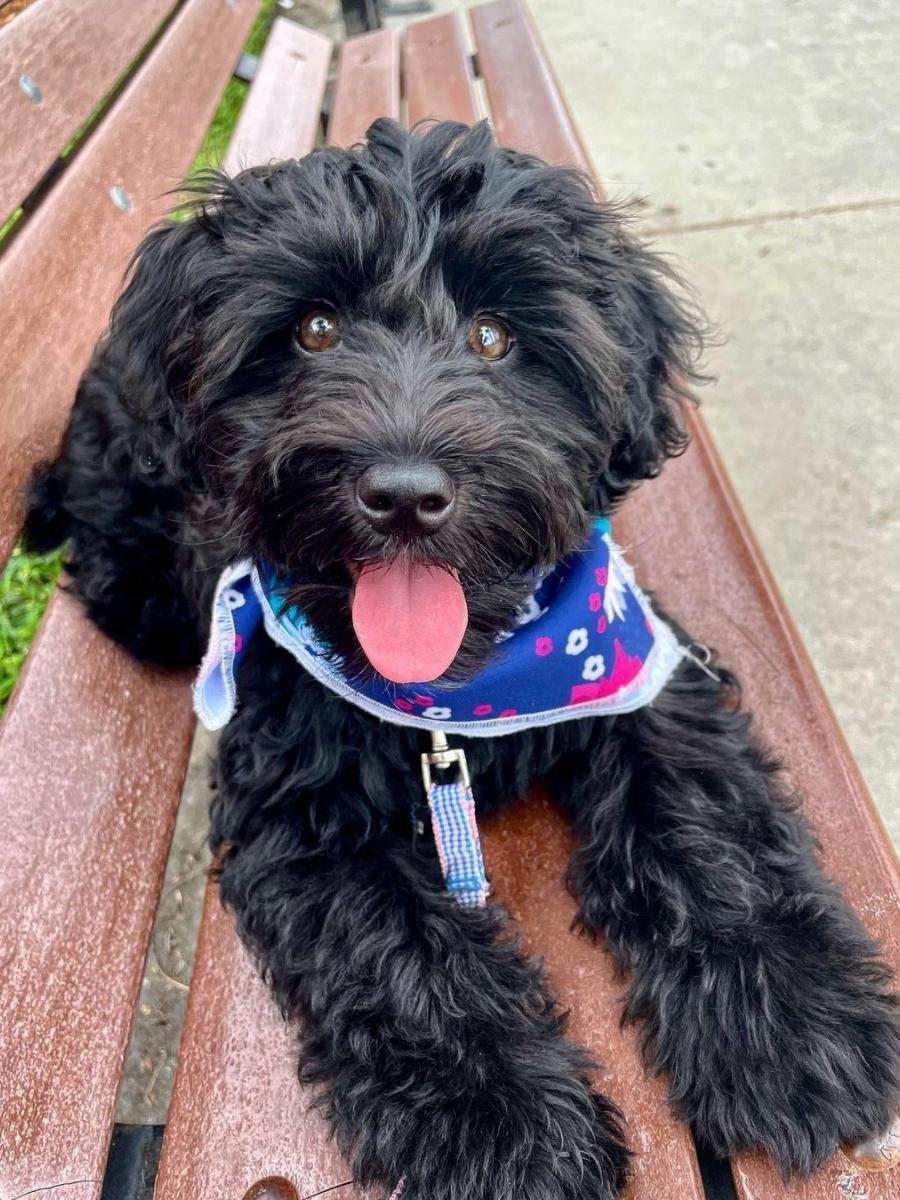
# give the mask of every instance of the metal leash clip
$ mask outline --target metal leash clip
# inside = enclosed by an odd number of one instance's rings
[[[424,752],[421,757],[423,783],[427,795],[431,795],[432,781],[432,767],[442,771],[454,765],[458,766],[460,782],[467,791],[470,787],[470,779],[465,752],[460,748],[450,748],[445,734],[439,730],[431,731],[432,747],[431,752]]]

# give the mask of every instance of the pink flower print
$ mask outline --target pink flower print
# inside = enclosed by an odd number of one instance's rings
[[[433,697],[422,694],[415,694],[412,698],[412,703],[419,707],[428,707],[434,704],[434,700]]]
[[[489,715],[492,711],[492,706],[489,704],[478,704],[473,710],[473,715],[477,717],[483,717]]]
[[[400,698],[396,698],[393,702],[395,707],[406,712],[413,710],[413,704],[408,700]]]
[[[233,640],[233,649],[236,654],[241,651],[243,647],[243,639],[241,635],[236,633]]]
[[[607,620],[605,615],[601,615],[598,619],[596,628],[597,633],[602,634],[606,631],[607,625]]]
[[[499,718],[505,718],[512,717],[517,715],[517,710],[513,708],[506,708],[501,710],[499,714]]]
[[[602,606],[602,595],[598,592],[593,592],[589,594],[588,601],[590,611],[595,612],[599,611]]]
[[[541,636],[536,639],[535,646],[535,652],[538,656],[543,657],[549,655],[553,649],[552,639],[545,636]]]
[[[608,571],[606,567],[596,567],[594,573],[596,582],[598,586],[603,587],[608,583]]]

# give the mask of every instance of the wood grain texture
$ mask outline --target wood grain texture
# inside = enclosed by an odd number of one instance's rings
[[[59,591],[53,598],[0,732],[0,810],[3,814],[3,837],[0,841],[0,1063],[0,1193],[5,1199],[53,1188],[52,1197],[95,1200],[99,1195],[120,1073],[189,747],[192,722],[185,678],[146,673],[87,622],[76,600]]]
[[[551,66],[525,8],[516,0],[498,0],[469,10],[481,74],[484,80],[495,134],[500,143],[540,157],[551,163],[574,165],[589,171],[590,161]]]
[[[269,1175],[282,1175],[294,1184],[301,1198],[348,1180],[347,1169],[328,1140],[328,1131],[319,1117],[308,1111],[310,1095],[299,1088],[296,1075],[297,1038],[285,1025],[237,939],[230,917],[221,909],[215,884],[207,892],[178,1065],[154,1200],[221,1200],[225,1196],[238,1198],[257,1181]],[[283,123],[285,115],[266,102],[245,130],[236,129],[227,159],[232,159],[236,140],[242,137],[248,161],[259,161],[262,147],[271,143],[268,121]],[[298,143],[295,153],[302,154],[312,148],[321,92],[295,92],[290,110],[292,130],[307,130],[307,141]],[[257,87],[272,88],[266,77],[277,61],[265,56],[247,102],[252,105]],[[350,1200],[359,1195],[349,1187],[339,1193]]]
[[[143,233],[174,201],[169,194],[189,169],[256,11],[256,0],[189,0],[118,100],[96,134],[0,259],[0,357],[5,365],[0,393],[0,564],[4,561],[16,537],[21,517],[21,490],[34,462],[54,453],[74,396],[76,385],[98,335],[102,332],[130,256]],[[113,186],[122,188],[132,207],[122,212],[109,197]]]
[[[221,907],[215,885],[210,886],[207,893],[174,1091],[169,1112],[154,1200],[238,1200],[255,1181],[270,1175],[280,1175],[294,1184],[300,1197],[311,1196],[350,1179],[350,1173],[328,1138],[328,1129],[320,1117],[309,1110],[310,1093],[299,1086],[296,1073],[298,1051],[296,1034],[285,1025],[235,934],[230,916]],[[349,1187],[337,1193],[343,1200],[357,1200],[359,1192]]]
[[[530,951],[544,960],[552,989],[570,1015],[569,1035],[585,1046],[601,1066],[596,1085],[621,1107],[626,1117],[629,1143],[634,1155],[632,1177],[624,1195],[625,1200],[702,1200],[704,1195],[691,1140],[684,1127],[668,1113],[665,1081],[648,1078],[642,1068],[636,1029],[620,1029],[620,1000],[624,987],[605,952],[571,930],[576,908],[562,881],[573,846],[567,823],[544,794],[536,791],[529,799],[486,823],[482,832],[485,859],[494,898],[514,914]]]
[[[681,623],[722,652],[723,658],[742,677],[747,701],[764,736],[784,759],[793,785],[801,792],[824,847],[827,872],[839,881],[869,929],[883,943],[894,970],[900,969],[900,876],[897,859],[822,690],[811,663],[749,527],[701,416],[690,414],[693,445],[686,455],[669,463],[659,479],[647,484],[626,504],[616,520],[616,537],[627,549],[642,582]],[[583,167],[587,159],[562,98],[545,96],[555,86],[551,71],[533,60],[542,55],[533,29],[517,0],[504,0],[473,11],[473,24],[492,110],[502,114],[501,139],[517,146],[526,144],[542,157]],[[854,1194],[855,1178],[863,1178],[868,1200],[900,1196],[900,1167],[886,1172],[861,1172],[839,1153],[812,1182],[784,1184],[763,1155],[743,1155],[732,1167],[740,1200],[841,1200]],[[540,129],[549,130],[545,145]]]
[[[175,0],[131,0],[127,5],[118,0],[38,0],[0,31],[0,93],[3,116],[3,136],[0,142],[0,220],[17,207],[50,167],[67,141],[141,50],[175,5]],[[20,76],[29,75],[41,89],[40,102],[30,100],[18,83]]]
[[[329,145],[350,145],[361,139],[371,123],[379,117],[400,118],[400,48],[398,34],[390,28],[349,39],[342,47],[327,140]]]
[[[332,44],[329,38],[279,17],[272,26],[254,81],[235,128],[223,166],[226,172],[234,174],[245,167],[274,161],[301,157],[315,145],[322,102],[331,58]]]
[[[404,43],[404,77],[408,122],[410,126],[421,120],[430,118],[471,123],[478,119],[478,114],[471,72],[461,19],[458,14],[448,14],[412,24],[406,32]]]

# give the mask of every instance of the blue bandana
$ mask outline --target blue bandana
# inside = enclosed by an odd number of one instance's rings
[[[393,723],[472,736],[493,736],[581,717],[628,712],[653,702],[685,653],[671,630],[656,614],[634,580],[633,572],[612,540],[608,520],[599,519],[584,550],[563,561],[541,580],[519,615],[515,630],[499,639],[493,659],[466,684],[396,684],[378,676],[366,679],[348,677],[340,659],[318,638],[301,611],[286,604],[283,587],[271,571],[245,560],[225,570],[216,588],[210,644],[193,691],[196,714],[209,730],[223,727],[234,713],[237,703],[236,677],[250,638],[262,621],[269,636],[328,688],[370,714]]]

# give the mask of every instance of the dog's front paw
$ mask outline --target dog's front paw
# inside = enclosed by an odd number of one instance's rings
[[[853,916],[839,909],[807,921],[798,920],[793,936],[705,951],[696,958],[687,954],[643,979],[633,992],[630,1012],[647,1017],[648,1053],[654,1066],[671,1074],[673,1106],[707,1145],[723,1156],[748,1147],[766,1149],[784,1174],[811,1172],[842,1143],[856,1144],[889,1128],[900,1098],[900,1045],[896,1001],[888,989],[889,976]]]
[[[618,1110],[602,1097],[560,1080],[558,1090],[541,1094],[513,1096],[504,1088],[473,1098],[460,1097],[457,1106],[443,1108],[423,1124],[422,1135],[405,1173],[403,1200],[582,1200],[612,1200],[620,1194],[626,1179],[629,1154],[624,1144]]]

